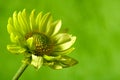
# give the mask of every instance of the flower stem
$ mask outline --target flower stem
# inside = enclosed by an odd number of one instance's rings
[[[17,72],[14,76],[12,80],[18,80],[19,78],[28,66],[28,64],[24,63],[23,63]]]

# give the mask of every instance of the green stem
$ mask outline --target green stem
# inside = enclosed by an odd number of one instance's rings
[[[12,80],[18,80],[19,78],[28,66],[28,64],[23,63],[17,72],[14,76]]]

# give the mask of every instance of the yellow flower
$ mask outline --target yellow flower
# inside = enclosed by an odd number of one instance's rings
[[[7,29],[9,34],[10,34],[10,38],[12,43],[12,45],[7,45],[7,49],[12,53],[17,54],[24,54],[25,58],[23,61],[25,63],[31,64],[32,65],[36,68],[39,69],[42,65],[46,65],[54,69],[60,69],[72,66],[76,64],[77,62],[76,60],[72,58],[67,56],[67,54],[72,52],[74,49],[72,46],[74,43],[76,39],[76,37],[66,33],[60,33],[59,31],[61,27],[62,22],[60,21],[62,20],[53,21],[53,19],[50,13],[45,14],[44,16],[42,12],[40,12],[36,17],[35,14],[35,10],[32,11],[30,15],[27,14],[25,9],[21,12],[20,10],[17,14],[16,10],[13,14],[13,17],[10,17],[8,21]]]

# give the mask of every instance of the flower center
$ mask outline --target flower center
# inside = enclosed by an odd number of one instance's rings
[[[32,50],[33,54],[34,54],[38,56],[43,56],[44,54],[49,55],[50,55],[51,52],[53,48],[51,40],[45,35],[40,33],[34,32],[36,33],[28,34],[30,35],[25,38],[30,39],[28,38],[33,37],[33,44],[31,45],[35,48]]]

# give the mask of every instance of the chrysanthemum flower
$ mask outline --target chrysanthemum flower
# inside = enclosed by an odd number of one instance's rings
[[[10,34],[10,38],[12,43],[12,45],[7,45],[7,49],[12,53],[17,54],[24,54],[25,58],[23,61],[25,63],[33,65],[35,68],[39,69],[42,65],[46,65],[54,69],[60,69],[72,66],[76,64],[77,62],[76,60],[72,58],[67,56],[67,54],[72,52],[74,49],[75,48],[71,47],[74,43],[76,39],[76,37],[66,33],[60,33],[59,31],[61,27],[61,20],[53,21],[53,19],[50,13],[43,15],[41,11],[36,17],[35,14],[35,10],[32,11],[29,17],[28,13],[27,15],[25,8],[22,12],[20,10],[17,14],[16,10],[13,14],[13,17],[10,17],[8,21],[7,29],[9,34]]]

